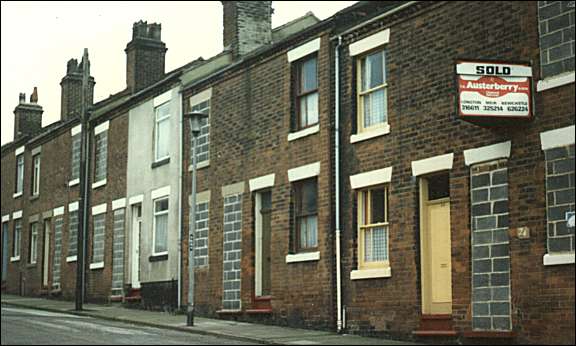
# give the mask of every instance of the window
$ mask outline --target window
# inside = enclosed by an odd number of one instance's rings
[[[296,230],[295,239],[296,251],[298,252],[310,250],[317,248],[318,244],[317,233],[317,179],[308,179],[295,183],[295,226]]]
[[[169,200],[166,196],[166,198],[159,199],[154,201],[154,247],[153,251],[154,255],[165,254],[168,250],[167,246],[168,236],[168,220]]]
[[[72,147],[71,170],[71,175],[70,180],[75,180],[80,178],[80,171],[81,149],[81,134],[77,134],[72,137]]]
[[[25,155],[21,154],[17,156],[16,160],[17,164],[16,179],[16,189],[15,193],[18,194],[22,194],[23,190],[24,178],[24,156]]]
[[[538,1],[539,36],[541,67],[541,78],[548,78],[571,72],[574,73],[574,13],[574,2],[556,2]],[[574,83],[573,77],[570,82]]]
[[[195,243],[194,258],[195,262],[195,266],[202,267],[208,265],[208,244],[209,222],[209,202],[204,202],[202,203],[197,203],[196,212],[196,220],[195,237],[194,241]]]
[[[95,136],[95,172],[94,181],[98,182],[106,180],[107,174],[107,144],[108,132],[104,131]]]
[[[317,57],[314,56],[306,59],[303,59],[296,64],[296,74],[295,78],[296,114],[297,119],[296,130],[302,129],[318,123],[318,89],[317,66]]]
[[[388,121],[387,106],[387,89],[386,74],[385,53],[384,49],[370,54],[358,60],[358,132],[363,132],[367,130],[385,126]]]
[[[34,223],[30,224],[30,240],[29,245],[30,243],[29,254],[29,263],[32,264],[36,264],[37,262],[37,257],[38,235],[38,223]]]
[[[170,154],[169,150],[170,132],[170,102],[167,102],[155,108],[155,161],[157,162],[169,158]]]
[[[201,120],[201,124],[200,133],[197,139],[196,146],[197,144],[197,154],[196,152],[197,164],[209,161],[209,148],[210,140],[209,135],[210,123],[210,100],[206,100],[191,107],[191,112],[198,112],[208,114],[209,116]],[[191,152],[191,163],[192,161],[192,149]]]
[[[92,264],[104,263],[105,237],[105,228],[106,214],[102,213],[94,216],[93,219],[93,229],[92,252]]]
[[[79,224],[78,215],[78,211],[72,211],[69,215],[69,232],[68,253],[67,257],[77,256],[78,250],[78,232]]]
[[[388,252],[388,200],[387,202],[388,191],[388,187],[380,187],[358,192],[358,226],[359,230],[358,249],[359,247],[358,263],[359,269],[367,269],[389,265]]]
[[[15,259],[19,259],[20,257],[21,237],[21,219],[20,221],[19,219],[14,221],[14,227],[13,248],[13,256],[11,256]]]
[[[38,154],[33,156],[33,166],[32,187],[32,195],[35,196],[39,195],[40,179],[40,163],[41,161],[40,154]]]

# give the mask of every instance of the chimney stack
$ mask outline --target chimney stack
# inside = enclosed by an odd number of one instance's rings
[[[67,64],[67,70],[66,74],[61,81],[61,120],[66,120],[70,118],[80,118],[82,109],[82,83],[84,68],[88,68],[88,74],[90,74],[90,66],[89,59],[86,63],[82,62],[78,63],[77,59],[70,59]],[[92,106],[93,102],[95,80],[91,75],[89,81],[88,104]]]
[[[30,103],[25,102],[26,94],[21,92],[19,95],[19,103],[14,110],[15,119],[14,126],[14,141],[16,141],[24,136],[32,136],[38,133],[42,130],[42,118],[43,110],[41,106],[37,104],[38,100],[38,95],[37,88],[35,87],[30,99]]]
[[[254,50],[272,42],[272,30],[271,17],[273,11],[271,5],[273,1],[221,1],[223,5],[224,39],[224,49],[230,49],[236,58],[245,55]]]
[[[125,50],[127,57],[127,66],[126,70],[127,86],[132,92],[136,92],[149,86],[160,80],[164,77],[165,70],[165,56],[167,49],[165,44],[161,40],[161,24],[154,23],[148,24],[143,20],[133,24],[133,34],[132,41],[129,42]]]

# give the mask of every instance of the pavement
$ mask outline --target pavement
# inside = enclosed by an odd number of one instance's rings
[[[357,336],[353,335],[341,335],[333,332],[309,330],[258,324],[195,317],[195,326],[191,327],[186,326],[186,316],[182,315],[124,308],[118,304],[106,305],[84,304],[84,310],[80,312],[74,310],[74,301],[66,301],[10,295],[2,293],[1,298],[2,305],[41,310],[97,318],[105,320],[122,322],[145,326],[160,328],[202,335],[221,337],[245,342],[275,345],[279,344],[300,345],[414,345],[410,343],[379,338]]]

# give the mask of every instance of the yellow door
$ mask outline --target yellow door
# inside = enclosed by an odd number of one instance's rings
[[[426,295],[428,299],[428,305],[427,309],[429,314],[450,314],[452,310],[451,260],[450,214],[450,202],[448,197],[440,200],[428,201],[426,209],[426,228],[428,244],[427,245],[428,251],[426,251],[428,275],[428,291]]]

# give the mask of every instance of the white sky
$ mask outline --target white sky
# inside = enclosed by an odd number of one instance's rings
[[[58,120],[60,116],[60,82],[66,72],[67,61],[72,58],[81,59],[84,48],[88,48],[91,64],[91,74],[95,79],[95,103],[125,88],[125,69],[126,59],[124,49],[131,39],[133,23],[139,20],[162,23],[162,40],[167,44],[166,73],[201,56],[206,59],[222,51],[222,5],[219,1],[159,2],[33,2],[1,1],[1,145],[13,140],[14,109],[17,105],[19,92],[25,92],[27,103],[34,87],[38,87],[39,103],[43,108],[43,127]],[[356,1],[274,1],[273,27],[277,27],[311,11],[321,20],[352,4]]]

